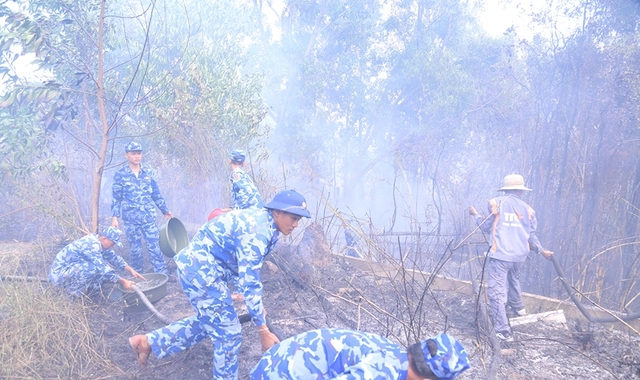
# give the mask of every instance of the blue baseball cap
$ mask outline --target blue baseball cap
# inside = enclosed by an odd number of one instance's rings
[[[272,201],[265,205],[264,206],[265,208],[283,211],[293,214],[309,218],[312,216],[307,209],[305,198],[294,190],[283,190],[276,194]]]
[[[120,239],[120,235],[123,233],[120,230],[114,227],[110,226],[103,230],[101,234],[100,235],[104,236],[111,240],[112,241],[118,246],[121,248],[123,247],[122,243]]]
[[[241,164],[245,162],[246,155],[244,150],[237,149],[232,151],[231,150],[230,157],[231,161],[237,164]]]
[[[431,372],[440,379],[453,379],[469,368],[470,366],[468,355],[461,343],[451,336],[447,334],[440,334],[421,342],[408,347],[410,352],[416,369],[420,376],[427,377],[429,372]]]
[[[131,151],[142,151],[142,147],[140,143],[136,142],[129,142],[125,147],[125,152],[127,153]]]

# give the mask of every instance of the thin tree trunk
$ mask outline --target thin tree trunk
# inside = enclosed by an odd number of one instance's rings
[[[100,14],[98,22],[99,25],[97,45],[98,53],[97,93],[97,98],[101,124],[100,148],[98,154],[98,161],[96,169],[93,173],[93,186],[91,202],[91,227],[93,232],[97,232],[98,228],[100,191],[102,178],[106,156],[108,141],[109,126],[107,122],[106,112],[104,102],[104,93],[103,82],[104,68],[103,45],[105,5],[105,0],[100,0]]]

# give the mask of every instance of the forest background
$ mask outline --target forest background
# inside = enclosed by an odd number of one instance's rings
[[[640,194],[640,5],[632,0],[546,1],[534,8],[520,7],[521,21],[500,35],[489,35],[480,24],[481,2],[442,0],[353,1],[335,0],[172,1],[156,0],[74,1],[70,0],[0,1],[1,97],[0,118],[0,240],[66,241],[109,224],[112,174],[124,163],[124,144],[135,139],[145,147],[143,163],[152,168],[173,213],[188,224],[202,224],[211,208],[229,205],[227,153],[234,147],[248,150],[248,169],[267,201],[280,188],[294,188],[305,194],[316,220],[329,230],[337,209],[348,222],[386,235],[417,234],[428,236],[433,245],[416,254],[426,254],[462,241],[473,227],[466,210],[472,204],[483,211],[506,174],[521,173],[533,191],[524,198],[536,208],[543,245],[555,251],[570,280],[580,291],[616,311],[640,309],[640,252],[637,241]],[[562,291],[550,268],[534,257],[523,275],[526,290],[556,297]]]

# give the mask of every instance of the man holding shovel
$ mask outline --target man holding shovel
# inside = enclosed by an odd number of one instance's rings
[[[509,342],[514,340],[507,316],[507,305],[519,316],[525,316],[526,312],[522,298],[519,279],[521,266],[531,249],[549,259],[554,253],[543,248],[536,234],[537,220],[534,209],[520,199],[523,192],[532,190],[524,186],[524,178],[517,174],[505,175],[503,186],[497,191],[503,191],[505,195],[491,199],[488,205],[489,217],[482,217],[474,207],[470,205],[469,214],[475,217],[476,222],[485,233],[491,233],[491,245],[487,270],[488,280],[488,293],[496,334],[499,339]]]
[[[188,246],[181,250],[175,257],[178,278],[196,314],[144,335],[136,335],[128,339],[140,365],[145,366],[151,351],[159,359],[184,350],[208,337],[213,341],[214,361],[214,379],[238,379],[238,355],[242,338],[241,328],[231,297],[231,293],[227,284],[233,277],[237,277],[248,311],[258,330],[263,350],[270,348],[279,341],[266,325],[265,312],[262,302],[262,286],[260,272],[264,259],[276,245],[279,234],[289,235],[297,226],[302,217],[310,217],[304,197],[292,189],[278,192],[273,200],[262,208],[252,208],[227,212],[207,222],[195,235]]]

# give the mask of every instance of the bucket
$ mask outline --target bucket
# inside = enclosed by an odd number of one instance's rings
[[[136,278],[132,279],[151,303],[157,302],[167,294],[167,287],[168,275],[161,273],[149,273],[142,276],[148,281],[144,281]],[[134,312],[147,311],[148,309],[144,303],[133,290],[128,291],[123,288],[122,284],[118,283],[116,288],[123,294],[122,298],[124,302],[124,310],[128,312]]]
[[[189,240],[187,230],[181,221],[176,218],[171,218],[159,228],[159,245],[160,249],[165,256],[172,258],[181,250],[189,244]]]

